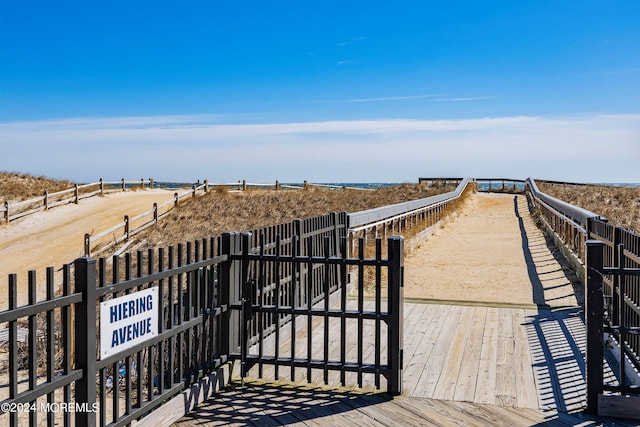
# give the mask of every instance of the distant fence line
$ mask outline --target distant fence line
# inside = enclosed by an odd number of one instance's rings
[[[84,237],[84,248],[85,256],[89,257],[94,253],[101,253],[127,240],[153,225],[168,214],[179,205],[181,200],[189,197],[193,198],[208,192],[209,185],[206,180],[203,184],[193,186],[190,190],[180,193],[176,192],[172,199],[160,204],[154,203],[152,209],[141,213],[132,217],[125,215],[123,221],[100,233],[93,235],[86,233]],[[122,233],[117,237],[113,234],[122,229]]]
[[[106,182],[101,178],[99,181],[87,184],[77,184],[71,188],[56,192],[50,193],[46,189],[41,196],[22,201],[14,202],[5,201],[0,209],[4,220],[8,223],[19,218],[59,206],[73,203],[78,204],[80,200],[107,193],[121,190],[124,191],[135,186],[140,186],[140,188],[149,188],[153,187],[153,179],[146,180],[132,181],[123,179],[118,182]]]
[[[16,202],[4,201],[0,207],[0,214],[6,223],[10,222],[23,217],[59,206],[73,203],[78,204],[80,200],[115,191],[125,191],[129,189],[162,188],[168,189],[187,188],[193,189],[193,187],[204,188],[205,192],[212,187],[243,191],[250,189],[265,189],[272,188],[276,190],[285,189],[302,189],[312,187],[317,187],[337,189],[350,189],[368,191],[372,189],[355,187],[345,185],[315,184],[305,181],[301,184],[285,184],[278,181],[274,183],[249,183],[244,180],[238,182],[209,184],[207,179],[201,184],[199,179],[196,183],[154,181],[151,177],[147,180],[126,180],[107,182],[101,178],[99,181],[86,184],[77,184],[70,188],[56,192],[44,191],[42,196]],[[184,194],[179,194],[181,199]]]

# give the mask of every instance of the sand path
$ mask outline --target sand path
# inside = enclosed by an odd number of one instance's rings
[[[154,202],[163,203],[173,198],[174,191],[158,189],[111,193],[101,197],[93,197],[81,200],[78,205],[72,204],[62,206],[25,217],[9,224],[0,226],[0,310],[5,309],[8,296],[8,275],[15,272],[18,276],[19,291],[18,304],[27,302],[26,284],[29,270],[36,270],[38,287],[38,299],[43,299],[47,293],[42,284],[46,276],[46,267],[54,266],[57,276],[62,265],[84,255],[84,233],[97,234],[123,221],[124,215],[134,216],[152,208]],[[61,279],[56,276],[56,282],[60,283]]]
[[[532,304],[556,306],[577,306],[574,284],[578,282],[576,276],[557,259],[555,248],[547,242],[543,233],[536,225],[528,210],[525,196],[478,193],[469,197],[454,217],[418,248],[413,250],[405,259],[405,298],[417,298],[501,304]]]

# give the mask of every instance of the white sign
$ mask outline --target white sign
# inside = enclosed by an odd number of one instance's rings
[[[159,308],[158,287],[154,287],[100,303],[100,342],[101,358],[105,358],[146,341],[158,335],[158,318]]]

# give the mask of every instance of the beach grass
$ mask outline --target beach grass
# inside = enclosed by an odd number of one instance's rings
[[[7,201],[14,202],[25,200],[41,196],[47,191],[51,193],[64,190],[73,187],[74,183],[66,180],[51,179],[44,176],[35,176],[24,173],[0,171],[0,201],[3,202]]]
[[[611,224],[640,233],[640,187],[632,187],[601,185],[584,185],[537,182],[539,189],[546,194],[605,217]]]

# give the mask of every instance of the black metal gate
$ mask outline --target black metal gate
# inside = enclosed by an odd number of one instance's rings
[[[403,336],[403,238],[395,236],[388,239],[385,260],[381,239],[375,242],[374,256],[365,257],[366,245],[362,239],[359,243],[359,255],[349,259],[346,236],[338,240],[328,236],[312,236],[300,238],[296,234],[285,240],[278,235],[272,243],[267,243],[264,235],[257,236],[246,233],[234,237],[234,245],[242,249],[230,257],[237,263],[236,270],[243,285],[235,304],[229,305],[240,325],[240,334],[236,351],[230,354],[230,359],[240,360],[242,377],[249,375],[281,377],[281,368],[287,369],[290,380],[314,382],[314,378],[321,375],[324,384],[333,384],[383,387],[381,379],[386,380],[386,389],[391,394],[402,393]]]
[[[640,310],[634,302],[638,290],[636,285],[640,272],[635,261],[628,259],[623,243],[614,247],[614,266],[610,267],[605,266],[604,243],[598,240],[587,240],[586,245],[586,304],[585,308],[587,332],[587,404],[590,412],[597,412],[599,395],[606,391],[627,394],[640,394],[640,388],[628,382],[627,370],[638,372],[640,364],[632,342],[640,337]],[[605,384],[603,368],[604,347],[617,347],[618,370],[615,384]],[[609,334],[609,341],[603,343],[604,333]]]

